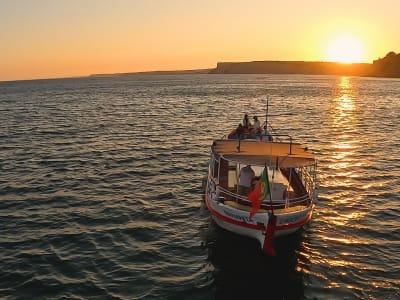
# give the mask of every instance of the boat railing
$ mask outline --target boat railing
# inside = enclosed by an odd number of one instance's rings
[[[287,143],[290,145],[289,154],[292,154],[292,150],[293,138],[288,134],[272,134],[270,133],[266,135],[262,134],[246,133],[244,133],[239,136],[239,138],[234,138],[234,140],[238,140],[239,142],[245,140],[252,140],[259,141],[272,142]],[[223,135],[221,139],[228,139],[228,138],[227,134]]]
[[[312,198],[312,196],[316,187],[316,181],[315,170],[316,166],[314,166],[314,172],[310,172],[310,170],[307,170],[307,167],[302,167],[298,168],[298,173],[301,180],[307,191]]]
[[[306,194],[299,197],[294,198],[265,200],[261,205],[261,208],[266,209],[271,209],[271,205],[273,209],[293,207],[299,205],[307,205],[309,202],[309,196],[310,195]],[[252,206],[252,203],[246,196],[238,194],[222,187],[218,185],[218,201],[223,202],[227,200],[231,200],[243,205]]]

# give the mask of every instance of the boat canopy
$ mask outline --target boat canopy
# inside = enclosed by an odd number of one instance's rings
[[[285,168],[294,167],[302,167],[314,165],[316,161],[315,156],[305,148],[303,144],[295,143],[269,142],[254,140],[224,140],[215,140],[211,148],[213,153],[219,155],[227,160],[243,164],[264,166],[262,165],[273,166],[277,166]]]

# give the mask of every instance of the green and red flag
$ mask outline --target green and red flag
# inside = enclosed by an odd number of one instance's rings
[[[270,214],[269,212],[269,217],[268,222],[266,228],[265,237],[263,245],[263,252],[264,252],[271,256],[276,256],[276,254],[275,250],[273,246],[273,241],[275,233],[276,225],[277,221],[277,217],[272,211]]]
[[[250,192],[247,197],[252,203],[252,208],[250,212],[250,219],[253,217],[260,207],[263,200],[269,195],[270,191],[270,189],[268,177],[268,171],[267,167],[264,167],[264,169],[261,175],[260,179],[256,185],[253,191]]]

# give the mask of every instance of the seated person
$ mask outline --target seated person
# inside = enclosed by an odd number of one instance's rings
[[[271,135],[269,133],[267,129],[267,125],[265,125],[264,128],[264,130],[261,134],[261,140],[264,141],[271,141],[273,140]]]
[[[261,128],[260,121],[259,121],[257,116],[254,116],[253,118],[254,120],[253,127],[252,131],[256,134],[258,135],[259,134],[262,132]]]
[[[249,129],[251,126],[251,124],[247,113],[246,113],[243,119],[243,126],[244,128]]]
[[[254,171],[249,164],[245,167],[243,167],[240,171],[239,175],[238,192],[241,195],[248,195],[252,190],[252,181],[255,176],[255,172]]]
[[[238,126],[236,130],[237,138],[241,138],[241,137],[245,132],[245,128],[241,125],[243,124],[238,124]]]
[[[241,139],[239,138],[243,137],[243,135],[245,131],[244,126],[243,128],[242,124],[239,124],[237,128],[231,132],[228,136],[228,139]]]

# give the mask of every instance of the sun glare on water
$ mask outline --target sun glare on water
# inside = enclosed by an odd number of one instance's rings
[[[360,40],[350,35],[343,35],[337,37],[330,41],[327,47],[327,60],[332,62],[349,63],[359,63],[364,61],[365,59],[364,47]]]

